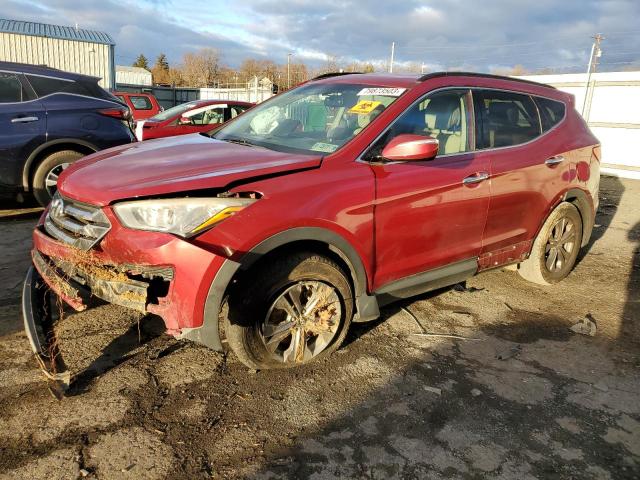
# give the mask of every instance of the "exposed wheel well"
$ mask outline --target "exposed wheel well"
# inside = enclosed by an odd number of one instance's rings
[[[276,262],[280,257],[302,251],[314,253],[328,257],[335,262],[342,268],[349,279],[352,290],[355,296],[355,281],[353,269],[344,255],[336,248],[322,241],[310,240],[297,240],[280,246],[270,251],[245,267],[240,268],[232,280],[229,285],[228,290],[245,279],[250,276],[253,270],[269,262]]]
[[[35,171],[42,160],[52,154],[60,151],[69,150],[77,152],[86,155],[97,152],[97,150],[87,145],[71,142],[60,142],[58,143],[53,143],[41,149],[27,161],[23,176],[23,185],[26,191],[31,191],[32,187],[32,182]]]
[[[587,198],[585,193],[579,190],[570,190],[565,197],[565,201],[572,203],[577,209],[581,217],[583,226],[582,247],[586,246],[589,242],[595,221],[595,215]]]

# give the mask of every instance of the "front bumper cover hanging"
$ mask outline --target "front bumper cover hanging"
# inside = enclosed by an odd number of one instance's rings
[[[38,362],[48,381],[49,389],[56,398],[60,399],[69,388],[71,377],[70,373],[61,355],[54,329],[55,321],[53,313],[52,295],[49,287],[44,281],[36,269],[32,265],[28,271],[23,287],[22,304],[22,309],[25,331]]]

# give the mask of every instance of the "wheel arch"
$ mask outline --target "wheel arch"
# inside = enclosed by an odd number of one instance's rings
[[[63,138],[54,140],[44,143],[36,148],[29,156],[23,168],[22,179],[22,184],[24,191],[31,191],[31,181],[35,170],[40,161],[49,155],[59,151],[68,150],[73,150],[86,155],[97,152],[99,149],[94,145],[89,142],[83,140],[70,138]]]
[[[201,343],[215,350],[222,350],[219,327],[219,313],[228,290],[238,276],[244,274],[259,261],[286,248],[287,250],[309,247],[316,252],[319,246],[338,258],[342,264],[346,266],[354,289],[354,299],[355,307],[354,322],[362,322],[375,319],[380,315],[376,296],[367,294],[367,274],[361,257],[349,242],[338,234],[324,228],[314,227],[298,227],[281,232],[266,239],[244,254],[239,261],[226,260],[216,274],[210,286],[204,306],[203,326],[191,329],[184,329],[180,337]]]
[[[578,188],[574,188],[569,190],[563,195],[562,200],[573,204],[579,211],[582,221],[583,227],[581,247],[585,247],[589,242],[593,229],[595,221],[595,213],[592,201],[590,195]]]

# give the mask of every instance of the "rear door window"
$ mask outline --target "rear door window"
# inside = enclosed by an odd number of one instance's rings
[[[565,115],[565,106],[562,102],[540,97],[534,98],[539,108],[543,132],[546,132],[562,121]]]
[[[21,83],[17,75],[9,73],[4,73],[0,72],[0,103],[12,103],[21,102],[27,100],[26,96]]]
[[[519,145],[532,140],[539,136],[542,132],[537,108],[530,96],[518,93],[486,90],[487,91],[474,91],[474,102],[476,121],[476,149],[498,148]]]
[[[153,106],[149,98],[145,96],[134,96],[132,95],[128,97],[136,110],[152,110]]]

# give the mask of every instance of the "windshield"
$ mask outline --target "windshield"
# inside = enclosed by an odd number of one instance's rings
[[[148,120],[157,121],[164,121],[171,118],[175,116],[183,113],[197,106],[197,103],[192,102],[188,103],[181,104],[163,111],[152,117]]]
[[[312,153],[332,153],[361,132],[378,115],[404,92],[404,88],[373,87],[364,85],[328,83],[329,84],[308,84],[277,96],[273,99],[246,112],[236,120],[215,131],[211,137],[221,140],[263,146],[277,151]]]

